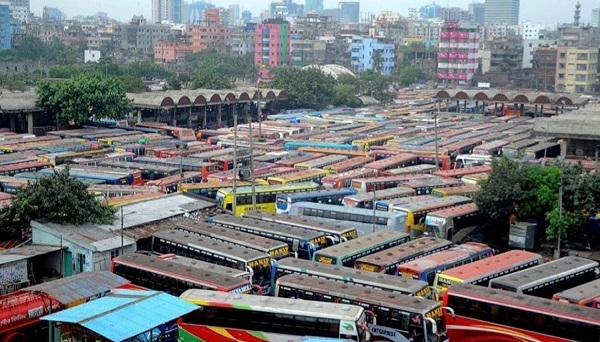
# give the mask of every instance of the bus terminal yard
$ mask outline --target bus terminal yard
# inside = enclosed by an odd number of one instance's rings
[[[161,335],[161,341],[309,341],[313,338],[325,338],[329,341],[525,341],[600,341],[600,267],[597,261],[577,256],[567,256],[551,260],[537,252],[491,246],[481,228],[485,222],[472,198],[490,171],[492,158],[503,155],[526,162],[545,163],[560,155],[561,145],[557,137],[533,135],[534,118],[439,113],[436,121],[425,103],[422,108],[343,109],[270,115],[265,122],[240,124],[235,128],[196,131],[146,122],[132,127],[94,127],[50,132],[41,137],[0,132],[0,204],[7,205],[21,186],[68,167],[70,176],[81,180],[99,200],[120,208],[183,196],[209,204],[210,210],[152,222],[153,231],[133,244],[135,252],[123,252],[123,214],[121,210],[120,246],[110,253],[107,266],[38,285],[17,289],[1,296],[0,341],[43,340],[57,331],[109,341]],[[124,298],[145,306],[163,299],[166,310],[161,316],[149,309],[147,320],[156,325],[133,328],[120,335],[85,324],[95,318],[108,325],[114,312],[128,313],[128,306],[115,303]],[[88,290],[66,300],[60,296],[60,289],[76,287]],[[595,170],[598,164],[583,159],[585,170]],[[92,283],[106,286],[80,285],[88,273]],[[178,298],[159,298],[163,292]]]

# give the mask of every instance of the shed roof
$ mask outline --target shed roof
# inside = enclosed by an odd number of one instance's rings
[[[29,92],[21,93],[15,93],[6,91],[1,94],[0,98],[0,108],[3,112],[22,111],[41,111],[42,109],[36,106],[36,102],[38,97],[36,93]]]
[[[131,283],[128,280],[108,271],[90,271],[36,285],[27,288],[27,291],[39,291],[48,294],[64,305],[68,305],[72,303],[90,298],[102,296],[114,289],[120,286]]]
[[[184,301],[178,298],[161,292],[149,291],[118,290],[103,298],[43,317],[42,319],[55,322],[77,324],[113,341],[121,341],[144,333],[160,325],[173,320],[197,309],[197,306]]]
[[[12,248],[5,250],[0,250],[0,265],[3,264],[15,261],[27,259],[37,256],[43,255],[58,251],[62,248],[58,246],[44,245],[36,245],[26,245],[16,248]]]

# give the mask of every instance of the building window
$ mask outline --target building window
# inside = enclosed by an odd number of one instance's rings
[[[564,79],[564,73],[559,73],[558,76],[559,79]]]
[[[560,69],[564,69],[565,67],[565,63],[559,63],[559,67]]]
[[[119,252],[120,252],[118,249],[116,250],[111,251],[111,261],[114,258],[119,256]]]
[[[566,58],[566,54],[564,53],[560,53],[559,58]]]

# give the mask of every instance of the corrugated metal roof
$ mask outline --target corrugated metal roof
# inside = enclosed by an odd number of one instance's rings
[[[114,289],[122,285],[130,283],[129,281],[108,271],[92,271],[82,273],[68,277],[59,279],[53,281],[32,286],[27,288],[28,291],[40,291],[50,295],[64,305],[68,305],[72,303],[93,297],[102,296]]]
[[[5,250],[0,250],[0,265],[14,261],[32,258],[38,256],[60,251],[61,247],[56,246],[44,245],[26,245],[16,248],[12,248]]]
[[[55,322],[78,324],[112,341],[121,341],[146,332],[164,323],[168,322],[197,309],[196,306],[178,298],[161,292],[149,291],[118,290],[103,298],[43,317],[42,319]]]

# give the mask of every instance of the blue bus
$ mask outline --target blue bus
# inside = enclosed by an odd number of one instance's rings
[[[286,142],[284,146],[285,146],[285,150],[296,150],[301,147],[314,147],[332,149],[350,150],[353,151],[357,150],[357,146],[355,146],[348,144],[330,143],[311,141],[293,141],[291,142]]]
[[[425,138],[419,138],[406,141],[402,144],[407,147],[419,147],[433,142],[436,140],[435,137],[423,137]]]
[[[329,204],[342,205],[343,198],[346,196],[358,194],[356,190],[352,188],[342,188],[338,189],[331,189],[306,192],[292,193],[281,193],[276,196],[276,213],[281,214],[287,214],[292,204],[298,202],[303,202],[324,203]]]
[[[132,183],[128,183],[129,179],[129,174],[123,173],[102,171],[80,170],[69,170],[70,176],[81,180],[86,179],[90,179],[103,181],[104,184],[121,185],[129,185]],[[43,169],[38,171],[38,174],[43,175],[49,175],[54,174],[54,169]]]

